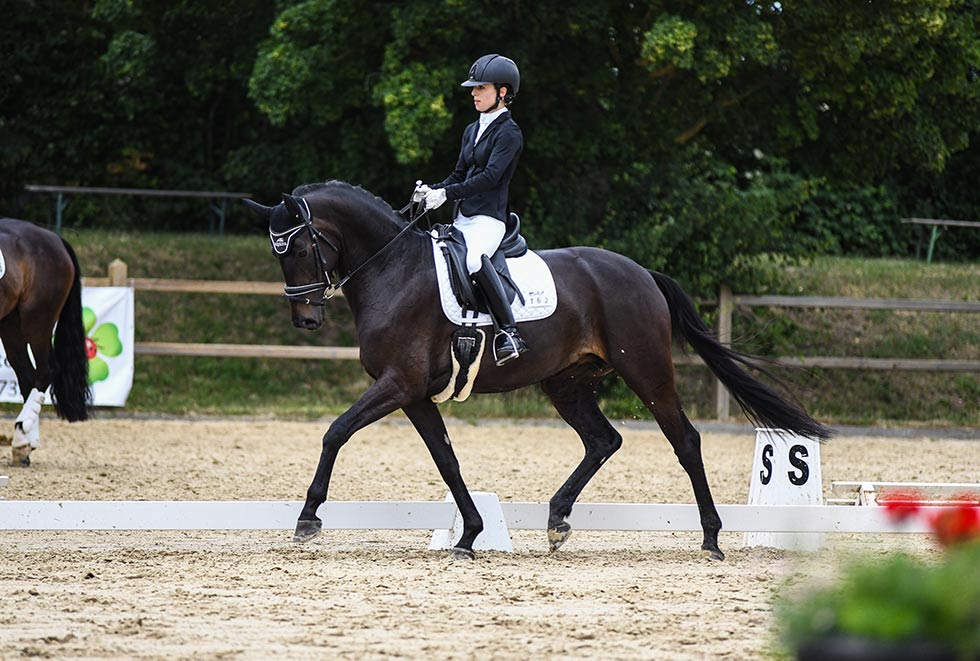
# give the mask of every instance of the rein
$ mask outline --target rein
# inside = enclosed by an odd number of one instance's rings
[[[350,271],[335,284],[331,280],[328,269],[318,241],[321,240],[340,257],[340,250],[334,242],[312,224],[312,215],[305,198],[300,198],[302,202],[301,215],[303,223],[282,232],[275,233],[270,230],[270,239],[274,252],[280,256],[287,254],[293,238],[304,229],[308,230],[313,246],[314,254],[321,277],[320,281],[296,286],[284,285],[284,297],[309,305],[324,306],[326,301],[331,299],[355,274],[374,260],[426,215],[429,210],[410,202],[398,212],[402,216],[407,210],[412,217],[407,225],[383,246],[359,265]],[[323,293],[319,301],[312,300],[309,295],[321,288]]]

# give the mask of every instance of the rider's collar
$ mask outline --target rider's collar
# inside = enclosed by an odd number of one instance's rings
[[[503,112],[507,112],[508,108],[505,106],[495,110],[481,112],[479,119],[480,125],[488,125],[498,118]]]

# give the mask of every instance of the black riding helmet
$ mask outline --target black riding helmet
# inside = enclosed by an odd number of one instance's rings
[[[464,87],[475,87],[482,84],[493,84],[497,86],[507,86],[508,92],[504,99],[504,104],[510,104],[518,92],[520,85],[520,72],[514,61],[504,56],[496,54],[487,54],[478,59],[470,68],[467,80],[460,84]]]

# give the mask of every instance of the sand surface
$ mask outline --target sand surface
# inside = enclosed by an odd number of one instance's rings
[[[444,552],[427,551],[428,531],[330,531],[305,546],[291,543],[291,532],[0,532],[0,658],[268,658],[462,658],[745,659],[770,657],[776,648],[772,631],[772,595],[811,577],[829,575],[847,557],[910,550],[928,556],[936,553],[930,540],[910,535],[834,535],[817,554],[742,547],[742,534],[722,532],[725,562],[710,561],[701,554],[699,533],[632,533],[577,531],[557,554],[549,554],[544,531],[513,531],[514,553],[482,552],[474,562],[449,561]],[[327,422],[213,420],[195,421],[112,419],[67,425],[47,416],[42,421],[42,443],[29,469],[8,466],[9,448],[1,448],[0,473],[12,477],[2,496],[10,500],[302,500],[313,471]],[[470,490],[496,492],[502,500],[547,501],[581,458],[581,443],[570,429],[559,425],[449,422],[449,431]],[[413,429],[396,418],[360,431],[339,455],[329,496],[334,500],[443,500],[447,490]],[[980,441],[874,437],[839,437],[821,449],[825,495],[832,480],[979,482]],[[585,489],[579,501],[693,503],[689,482],[659,431],[645,426],[620,426],[626,443]],[[755,439],[750,435],[704,433],[703,448],[709,481],[718,503],[746,503]]]

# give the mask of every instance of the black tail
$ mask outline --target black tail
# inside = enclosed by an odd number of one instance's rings
[[[53,404],[59,416],[71,422],[87,420],[92,398],[88,380],[88,361],[86,349],[86,339],[82,316],[80,268],[75,253],[67,241],[62,240],[73,264],[75,275],[68,298],[61,312],[55,331],[53,349],[54,365],[51,388]]]
[[[787,399],[746,371],[742,365],[761,371],[778,382],[778,379],[755,363],[762,359],[732,349],[721,344],[699,316],[692,301],[674,280],[661,273],[649,271],[667,300],[674,330],[684,337],[735,399],[746,415],[756,425],[789,431],[804,437],[821,440],[829,439],[834,432],[808,415],[803,407]]]

